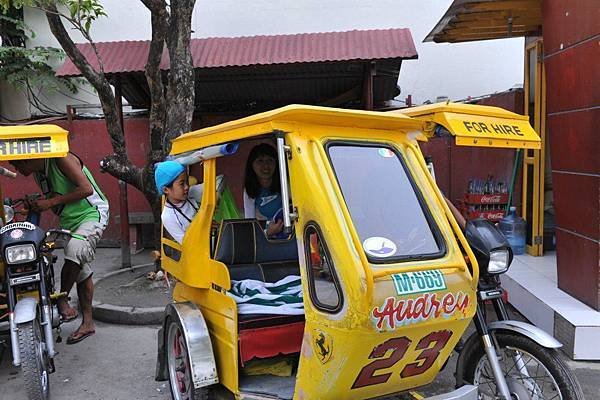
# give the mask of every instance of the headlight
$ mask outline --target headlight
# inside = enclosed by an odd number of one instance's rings
[[[7,247],[5,251],[6,260],[8,264],[20,264],[35,261],[36,257],[36,252],[35,248],[33,244],[28,244],[24,245],[19,245]]]
[[[488,267],[488,273],[493,274],[500,274],[506,272],[509,266],[509,259],[510,257],[509,252],[506,248],[501,250],[494,250],[490,252],[489,262]]]

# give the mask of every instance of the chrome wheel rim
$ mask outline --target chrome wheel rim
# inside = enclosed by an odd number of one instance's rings
[[[555,379],[543,363],[530,353],[513,347],[508,346],[498,351],[499,361],[513,400],[562,400],[560,389]],[[480,400],[494,400],[498,398],[498,392],[494,377],[487,356],[484,355],[479,361],[474,371],[474,385],[478,386]]]
[[[184,335],[179,327],[176,323],[171,323],[168,331],[167,350],[168,348],[167,358],[170,383],[174,399],[179,400],[192,400],[193,385],[191,377],[188,353]]]

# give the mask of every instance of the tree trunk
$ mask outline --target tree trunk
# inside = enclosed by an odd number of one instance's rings
[[[166,127],[163,144],[164,152],[169,153],[171,146],[171,140],[190,130],[194,111],[195,93],[193,63],[190,49],[191,31],[191,19],[195,0],[172,0],[170,22],[167,34],[167,43],[170,59],[169,84],[166,97],[168,108],[166,116]]]

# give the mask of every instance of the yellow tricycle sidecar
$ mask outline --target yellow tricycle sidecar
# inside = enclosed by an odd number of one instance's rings
[[[217,204],[216,175],[242,165],[235,155],[202,157],[204,190],[200,208],[179,245],[163,231],[161,246],[163,268],[177,280],[173,295],[174,302],[166,308],[164,325],[159,335],[158,378],[170,379],[174,398],[184,398],[186,393],[204,393],[218,385],[235,398],[283,398],[308,399],[371,398],[404,391],[430,383],[443,366],[475,313],[478,266],[471,250],[426,167],[416,140],[425,140],[426,122],[400,115],[305,106],[290,106],[182,135],[173,141],[172,156],[189,159],[192,153],[231,143],[242,146],[267,141],[277,146],[286,239],[267,238],[263,226],[256,219],[224,220],[214,236],[213,217]],[[247,314],[234,294],[242,281],[249,279],[269,288],[283,281],[297,283],[304,307],[303,314]],[[293,365],[288,377],[253,375],[257,362],[264,362],[257,369],[286,370],[278,361]]]

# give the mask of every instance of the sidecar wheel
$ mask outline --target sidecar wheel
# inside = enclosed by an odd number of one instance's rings
[[[494,334],[500,347],[497,351],[502,369],[506,378],[509,389],[514,398],[521,400],[540,400],[544,399],[573,400],[583,400],[584,396],[578,381],[563,359],[558,350],[545,348],[528,338],[517,334],[506,332],[495,332]],[[457,373],[457,377],[464,383],[470,383],[479,387],[479,400],[497,399],[497,388],[489,362],[482,346],[471,346],[467,345],[463,363],[465,370]],[[472,337],[469,341],[480,338]]]
[[[27,394],[30,400],[47,400],[49,397],[49,375],[42,334],[38,319],[17,325],[18,331],[18,345],[21,358],[21,370]]]
[[[165,346],[167,360],[167,366],[172,397],[175,400],[209,400],[209,388],[204,387],[197,389],[194,388],[188,350],[185,338],[185,334],[179,321],[169,317],[166,327],[167,336]]]

